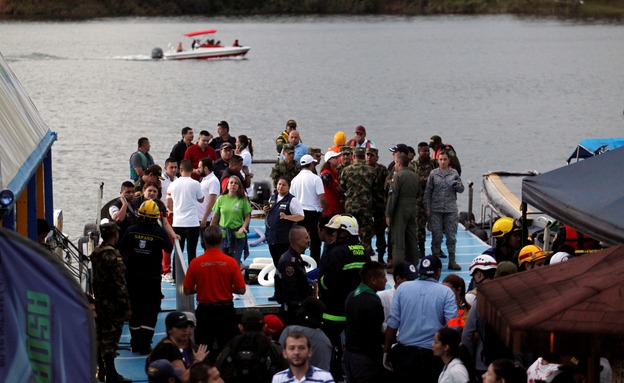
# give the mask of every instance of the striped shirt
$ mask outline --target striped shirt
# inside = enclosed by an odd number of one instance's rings
[[[277,373],[273,376],[272,383],[289,383],[308,382],[331,383],[335,383],[330,373],[326,371],[316,367],[310,365],[310,366],[304,377],[299,381],[292,373],[290,369],[287,369]]]

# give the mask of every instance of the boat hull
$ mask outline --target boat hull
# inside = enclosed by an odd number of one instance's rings
[[[231,57],[243,56],[250,50],[250,46],[243,46],[239,47],[221,47],[199,48],[192,50],[187,50],[179,52],[173,51],[165,52],[163,58],[167,60],[196,60],[211,59]]]

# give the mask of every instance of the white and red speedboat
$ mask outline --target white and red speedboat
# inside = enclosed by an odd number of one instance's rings
[[[193,38],[191,46],[185,49],[180,41],[177,47],[172,47],[167,51],[163,52],[162,48],[154,48],[152,51],[152,59],[178,60],[222,58],[229,57],[244,56],[250,50],[250,46],[242,46],[238,44],[238,40],[235,40],[234,44],[230,46],[223,46],[220,41],[216,41],[209,38],[203,41],[201,40],[201,36],[213,34],[217,32],[216,28],[198,31],[185,33],[184,36]]]

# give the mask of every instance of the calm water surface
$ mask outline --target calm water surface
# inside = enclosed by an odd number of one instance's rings
[[[561,165],[578,141],[584,138],[622,136],[624,100],[624,27],[545,20],[522,20],[505,16],[487,17],[359,17],[243,19],[173,18],[110,19],[81,22],[0,22],[0,50],[59,139],[53,149],[55,206],[64,210],[66,231],[72,239],[79,235],[85,222],[94,221],[98,183],[105,182],[105,201],[117,195],[119,186],[128,176],[128,159],[141,135],[151,138],[153,157],[162,165],[183,126],[214,132],[217,120],[228,120],[233,135],[246,134],[253,138],[256,158],[273,158],[273,141],[289,117],[297,120],[305,144],[326,148],[332,145],[333,133],[343,129],[350,137],[356,125],[363,124],[380,150],[383,164],[392,160],[387,149],[398,141],[414,145],[437,133],[456,147],[462,163],[464,181],[474,181],[479,192],[481,174],[490,170],[548,170]],[[246,59],[173,62],[149,60],[150,49],[184,41],[183,32],[216,27],[219,39],[228,44],[237,38],[252,48]],[[259,179],[268,175],[268,167],[257,166],[253,169]],[[462,195],[459,204],[465,209],[468,195]]]

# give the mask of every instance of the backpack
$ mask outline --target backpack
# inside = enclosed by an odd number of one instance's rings
[[[272,346],[270,341],[262,332],[249,332],[236,337],[229,343],[229,355],[224,360],[220,368],[221,374],[225,382],[229,383],[266,382],[270,382],[275,371],[273,365],[277,361],[272,361],[269,353]]]

